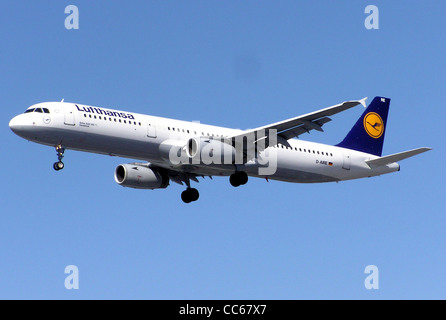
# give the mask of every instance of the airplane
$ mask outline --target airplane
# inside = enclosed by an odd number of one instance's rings
[[[117,165],[114,174],[115,181],[121,186],[142,189],[164,189],[172,182],[187,186],[180,197],[186,204],[198,200],[200,192],[191,186],[191,181],[198,182],[200,177],[229,176],[230,184],[235,187],[246,184],[249,176],[287,182],[304,183],[335,182],[377,176],[401,170],[398,161],[432,150],[426,147],[384,156],[382,152],[390,102],[389,98],[375,97],[367,107],[366,98],[348,101],[293,118],[248,130],[235,129],[135,113],[62,101],[37,103],[29,107],[25,112],[14,117],[9,123],[10,129],[19,136],[27,140],[55,148],[58,160],[52,166],[57,172],[65,167],[62,161],[66,149],[134,159],[141,162]],[[323,132],[322,126],[331,120],[331,116],[349,109],[362,104],[366,109],[350,131],[340,143],[334,146],[295,139],[301,135],[314,130]]]

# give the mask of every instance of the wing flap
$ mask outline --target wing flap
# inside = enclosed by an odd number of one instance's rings
[[[304,133],[308,133],[313,129],[318,131],[323,132],[322,126],[326,123],[331,121],[333,119],[331,119],[327,117],[324,117],[314,121],[302,120],[302,125],[279,132],[278,135],[286,139],[286,140],[297,137],[302,134]]]

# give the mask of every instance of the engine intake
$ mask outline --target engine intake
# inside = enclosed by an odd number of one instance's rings
[[[169,178],[166,173],[159,170],[153,169],[146,166],[135,164],[121,164],[116,167],[114,175],[115,181],[121,186],[134,188],[141,189],[153,189],[166,188],[169,184]]]

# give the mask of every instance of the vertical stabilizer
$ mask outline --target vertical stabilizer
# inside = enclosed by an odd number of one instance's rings
[[[386,126],[390,102],[390,98],[379,97],[375,97],[342,142],[336,145],[340,147],[359,151],[372,154],[377,156],[381,156],[382,152]]]

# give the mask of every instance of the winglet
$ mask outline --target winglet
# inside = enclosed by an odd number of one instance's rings
[[[362,105],[363,105],[364,108],[367,108],[366,101],[368,98],[369,97],[364,97],[364,98],[359,100],[358,102]]]

